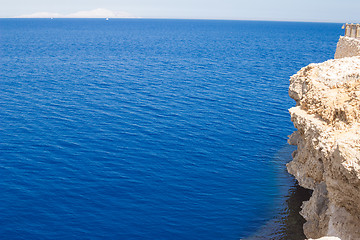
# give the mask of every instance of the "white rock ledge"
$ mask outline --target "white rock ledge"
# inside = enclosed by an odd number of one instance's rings
[[[332,237],[326,236],[328,237],[324,237],[317,239],[307,239],[310,240],[342,240],[340,238],[336,237]]]

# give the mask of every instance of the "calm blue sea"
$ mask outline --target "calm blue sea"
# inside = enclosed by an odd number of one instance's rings
[[[286,173],[285,164],[290,160],[292,148],[286,145],[287,136],[294,130],[287,110],[296,103],[288,97],[289,77],[310,62],[321,62],[333,57],[338,38],[341,33],[341,24],[236,21],[187,20],[104,19],[0,19],[0,52],[1,56],[0,107],[0,239],[154,239],[158,240],[215,239],[236,240],[250,236],[260,239],[301,239],[302,233],[295,233],[301,224],[294,205],[302,191]]]

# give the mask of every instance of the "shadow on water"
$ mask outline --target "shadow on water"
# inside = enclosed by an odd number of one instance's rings
[[[312,191],[301,187],[295,179],[287,173],[285,164],[291,160],[291,154],[295,147],[286,145],[277,154],[274,159],[274,163],[277,167],[278,172],[277,179],[278,180],[280,196],[276,201],[274,212],[275,216],[256,232],[254,235],[247,238],[243,238],[243,240],[303,240],[306,238],[303,231],[303,224],[305,223],[305,219],[299,214],[303,201],[307,201],[311,197]]]

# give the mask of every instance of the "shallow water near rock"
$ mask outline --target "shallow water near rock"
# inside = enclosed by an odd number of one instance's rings
[[[0,19],[1,64],[0,119],[0,190],[0,236],[11,239],[239,239],[256,235],[265,239],[285,239],[286,234],[294,234],[293,221],[299,230],[298,215],[290,215],[298,208],[289,202],[298,201],[302,191],[286,173],[285,166],[293,149],[285,146],[287,137],[294,130],[287,110],[296,103],[288,97],[289,77],[311,62],[321,62],[333,57],[337,40],[341,32],[341,24],[231,21],[189,20],[98,19]]]

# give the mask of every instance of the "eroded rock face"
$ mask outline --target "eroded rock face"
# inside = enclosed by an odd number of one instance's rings
[[[289,143],[299,147],[293,154],[293,161],[287,164],[288,172],[295,176],[301,186],[314,190],[313,195],[308,202],[304,203],[301,213],[307,221],[304,227],[305,235],[309,238],[318,238],[324,236],[334,236],[346,240],[360,239],[360,57],[353,57],[326,61],[319,64],[312,64],[302,69],[290,79],[289,95],[296,101],[296,106],[290,109],[291,118],[297,130],[290,136]]]

